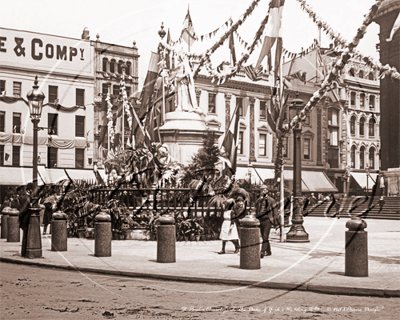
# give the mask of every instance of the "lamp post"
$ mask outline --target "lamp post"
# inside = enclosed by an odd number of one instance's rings
[[[301,151],[301,140],[302,122],[300,122],[293,128],[294,140],[294,156],[293,165],[294,169],[293,178],[293,189],[294,207],[294,211],[292,221],[292,225],[289,231],[286,236],[286,242],[309,242],[309,235],[305,230],[303,224],[303,208],[302,187],[301,160],[302,162]],[[289,112],[299,114],[303,108],[304,104],[303,100],[299,99],[294,99],[291,103]]]
[[[27,98],[29,102],[30,117],[33,124],[33,184],[33,190],[36,190],[37,185],[38,159],[38,124],[40,121],[42,111],[43,103],[45,96],[43,92],[39,88],[37,75],[34,82],[33,89],[27,94]]]

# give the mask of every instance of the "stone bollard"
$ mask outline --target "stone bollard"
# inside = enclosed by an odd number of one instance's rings
[[[363,230],[367,227],[366,222],[360,218],[356,217],[346,222],[346,226],[349,230],[345,234],[345,239],[346,243],[345,250],[345,276],[358,277],[368,277],[368,243],[367,232]]]
[[[40,213],[41,207],[30,207],[30,217],[27,235],[26,253],[25,258],[42,258],[42,247],[40,227]]]
[[[19,216],[19,212],[17,209],[13,208],[9,208],[8,212],[7,223],[7,242],[20,242],[20,235]]]
[[[94,234],[95,246],[95,257],[111,257],[111,244],[112,238],[111,219],[110,215],[105,212],[102,212],[95,217],[95,230]]]
[[[60,211],[56,211],[58,212],[53,213],[52,217],[51,228],[52,232],[51,233],[51,251],[67,251],[67,216],[64,212]]]
[[[256,218],[250,215],[249,215],[244,218],[240,220],[241,229],[241,233],[240,237],[241,241],[240,248],[240,269],[261,269],[260,254],[260,228],[259,230],[260,221]]]
[[[161,223],[157,227],[157,262],[164,263],[169,263],[176,262],[176,233],[175,220],[172,216],[168,215],[164,215],[157,220]]]
[[[1,223],[1,239],[7,239],[8,222],[7,221],[9,210],[12,208],[8,207],[5,207],[2,212]]]

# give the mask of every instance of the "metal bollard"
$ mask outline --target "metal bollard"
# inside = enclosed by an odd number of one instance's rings
[[[172,216],[166,215],[159,218],[158,220],[160,224],[157,228],[157,262],[164,263],[171,263],[176,262],[176,233],[175,220]]]
[[[111,219],[110,215],[105,212],[102,212],[95,217],[95,232],[94,236],[95,240],[95,257],[111,257],[111,246],[112,236],[111,223]]]
[[[9,208],[8,212],[7,225],[7,242],[20,242],[20,235],[19,216],[19,212],[17,209],[13,208]]]
[[[260,221],[256,218],[250,215],[249,215],[244,218],[240,220],[240,225],[242,226],[241,231],[240,240],[241,238],[240,251],[240,269],[261,269],[260,254],[260,228],[259,230]]]
[[[30,207],[30,217],[27,235],[26,254],[25,258],[42,258],[42,247],[40,227],[40,213],[41,207]]]
[[[345,239],[346,243],[345,250],[345,276],[358,277],[368,277],[368,241],[367,232],[363,230],[367,227],[366,222],[360,218],[356,217],[346,222],[346,226],[349,230],[345,234]]]
[[[1,223],[1,239],[7,239],[8,228],[8,224],[7,220],[10,208],[11,207],[5,207],[2,212]]]
[[[52,232],[51,233],[51,251],[67,251],[67,216],[64,212],[60,211],[56,211],[58,212],[53,213],[52,217],[51,228]]]

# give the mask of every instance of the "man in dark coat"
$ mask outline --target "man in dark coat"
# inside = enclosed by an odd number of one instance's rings
[[[29,193],[26,190],[25,186],[23,186],[19,191],[19,217],[20,227],[23,231],[23,235],[21,251],[21,256],[24,257],[26,256],[27,238],[28,230],[30,219],[30,213],[29,208],[31,200]]]
[[[268,188],[264,184],[261,188],[261,197],[257,200],[256,205],[256,216],[260,221],[260,228],[261,234],[263,241],[261,249],[261,258],[271,255],[271,248],[269,240],[269,236],[271,227],[275,227],[279,225],[279,221],[280,217],[274,199],[268,195]]]

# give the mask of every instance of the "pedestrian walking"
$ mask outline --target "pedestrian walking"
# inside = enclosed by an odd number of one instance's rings
[[[263,240],[261,250],[261,259],[265,256],[269,256],[272,254],[269,239],[270,231],[272,227],[276,227],[280,225],[279,218],[279,214],[274,199],[268,195],[268,188],[264,184],[261,188],[262,193],[260,197],[256,202],[256,216],[260,221],[260,228],[262,240]]]
[[[45,207],[43,218],[43,235],[45,235],[46,234],[48,225],[50,224],[52,220],[53,210],[56,203],[56,198],[55,194],[49,194],[44,200],[43,204]]]
[[[234,254],[239,252],[239,239],[238,230],[236,224],[232,219],[234,212],[235,203],[234,199],[227,200],[225,205],[226,209],[223,215],[224,220],[221,227],[220,238],[222,241],[222,250],[217,254],[225,254],[226,242],[230,241],[234,244],[235,248]]]
[[[29,191],[27,191],[25,186],[21,186],[19,190],[19,204],[17,209],[19,210],[19,216],[20,228],[22,229],[23,233],[22,243],[21,248],[21,256],[24,257],[26,256],[26,251],[28,236],[28,231],[30,220],[30,212],[29,208],[31,200],[31,197]]]

